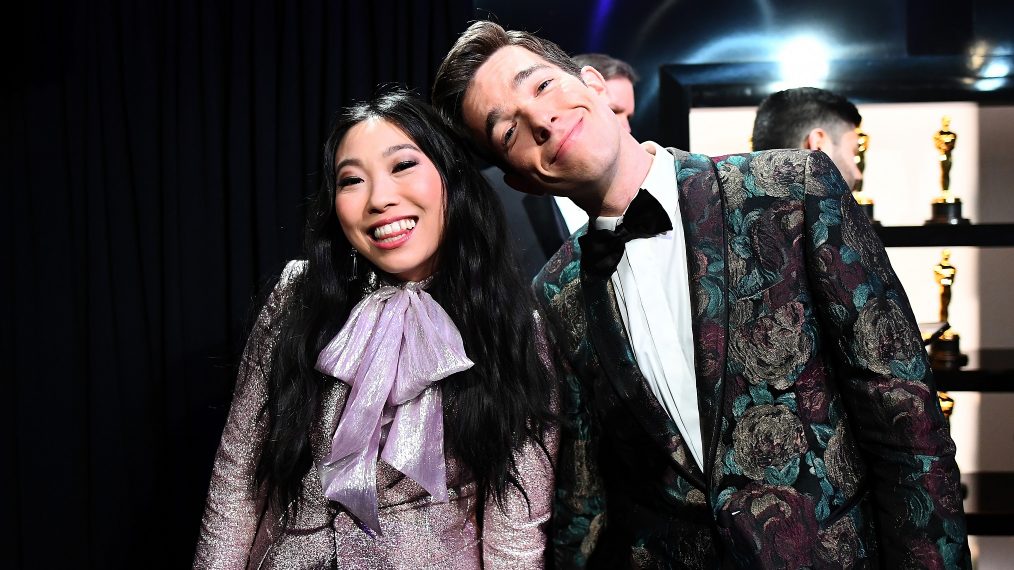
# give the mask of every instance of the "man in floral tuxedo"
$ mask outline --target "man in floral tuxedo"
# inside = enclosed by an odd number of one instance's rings
[[[612,116],[601,77],[592,67],[579,68],[554,44],[523,32],[507,32],[492,22],[476,22],[463,34],[442,63],[432,92],[435,106],[475,142],[479,151],[503,168],[514,188],[568,197],[589,214],[589,226],[572,235],[532,283],[559,346],[565,372],[560,401],[567,428],[559,455],[553,552],[557,567],[640,568],[905,568],[970,567],[954,447],[942,415],[910,306],[885,253],[834,164],[824,153],[792,150],[709,158],[634,140]]]

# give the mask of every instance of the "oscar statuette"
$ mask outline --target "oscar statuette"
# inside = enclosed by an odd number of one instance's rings
[[[950,117],[944,116],[942,120],[942,127],[933,137],[938,154],[941,170],[941,194],[934,199],[931,205],[932,217],[925,224],[967,224],[970,220],[961,216],[962,204],[961,200],[954,195],[950,188],[951,184],[950,176],[953,151],[956,145],[957,135],[950,130]]]
[[[853,197],[870,220],[875,225],[880,225],[874,216],[874,201],[867,195],[862,193],[863,178],[856,181],[853,191]],[[864,173],[866,164],[866,153],[869,147],[870,136],[857,127],[856,132],[858,136],[857,141],[857,150],[855,158],[856,164],[860,173]]]
[[[961,354],[959,346],[960,336],[949,328],[930,344],[930,365],[935,370],[957,370],[968,363],[968,355]],[[949,322],[949,306],[951,299],[953,286],[957,271],[950,261],[951,251],[945,248],[942,253],[941,261],[934,267],[934,275],[940,291],[940,309],[939,320],[944,323]]]
[[[938,391],[938,398],[941,408],[943,414],[948,423],[953,412],[955,404],[954,400],[946,391]]]

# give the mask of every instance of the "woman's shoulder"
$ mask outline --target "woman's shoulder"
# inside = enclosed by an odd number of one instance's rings
[[[274,286],[267,295],[260,318],[271,320],[282,312],[283,307],[294,292],[296,282],[306,272],[307,260],[295,259],[287,262]]]
[[[299,259],[294,259],[287,262],[280,275],[273,289],[272,296],[282,300],[287,297],[292,293],[295,284],[306,271],[308,264],[307,260]]]
[[[307,261],[302,259],[295,259],[288,261],[283,270],[279,279],[278,287],[283,288],[288,286],[298,277],[304,272],[307,265]]]

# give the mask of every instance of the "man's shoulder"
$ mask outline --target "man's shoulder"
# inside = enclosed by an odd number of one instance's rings
[[[726,197],[729,206],[735,209],[743,206],[745,200],[755,197],[800,198],[810,191],[809,178],[826,174],[836,167],[824,153],[801,149],[777,149],[711,156],[676,151],[677,177],[680,184],[690,188],[707,188],[716,182],[720,192]]]
[[[710,169],[713,165],[719,168],[724,165],[730,165],[740,169],[749,168],[753,162],[766,163],[781,161],[805,165],[813,151],[802,149],[778,149],[716,155],[709,155],[690,152],[671,147],[666,150],[672,154],[679,169]]]
[[[705,154],[698,153],[694,153],[673,147],[667,147],[664,149],[673,156],[677,169],[682,169],[695,168],[702,169],[711,167],[712,157]]]
[[[778,197],[802,198],[805,194],[839,198],[849,192],[834,162],[824,152],[804,149],[773,149],[713,157],[716,167],[723,179],[742,182],[751,195],[766,195]]]

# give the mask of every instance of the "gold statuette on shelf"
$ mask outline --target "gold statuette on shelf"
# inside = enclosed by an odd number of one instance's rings
[[[965,365],[968,360],[967,356],[960,353],[959,343],[960,337],[953,329],[949,328],[930,344],[930,359],[931,367],[935,370],[956,370]],[[942,253],[941,261],[934,268],[934,276],[939,288],[940,298],[940,306],[939,317],[940,321],[949,323],[949,307],[952,296],[952,288],[958,271],[950,262],[951,250],[945,249]]]
[[[951,180],[950,175],[953,162],[953,152],[956,145],[957,135],[950,130],[950,117],[944,116],[942,120],[942,128],[932,137],[938,153],[941,171],[940,181],[941,193],[931,202],[932,216],[926,223],[931,224],[962,224],[969,223],[968,219],[961,217],[962,203],[960,199],[955,196],[951,189]]]
[[[955,403],[952,397],[946,391],[938,391],[938,398],[941,408],[943,414],[948,423],[953,412]]]
[[[874,217],[874,202],[868,195],[862,193],[863,179],[861,178],[854,184],[853,196],[860,207],[866,214],[872,223],[878,224]],[[862,131],[860,127],[856,127],[857,141],[857,149],[855,157],[855,162],[860,173],[864,173],[866,165],[866,153],[869,147],[869,142],[870,138],[868,134]]]

